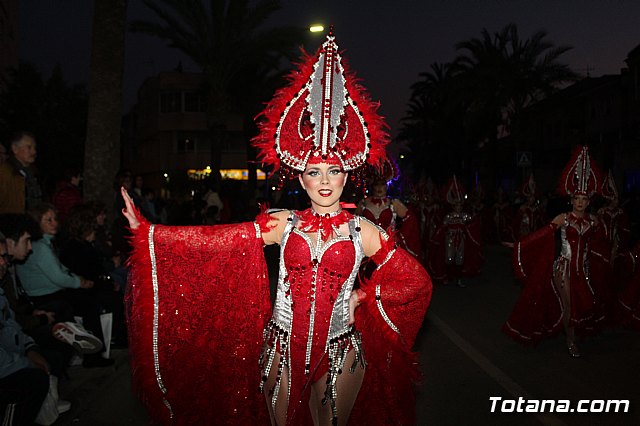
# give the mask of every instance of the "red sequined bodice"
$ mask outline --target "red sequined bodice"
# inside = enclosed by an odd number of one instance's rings
[[[362,216],[374,223],[383,229],[387,230],[390,226],[395,226],[395,216],[391,202],[387,204],[386,202],[380,206],[375,205],[374,207],[369,206],[366,202],[364,205],[364,209],[362,211]]]
[[[313,370],[324,354],[331,317],[335,301],[343,285],[353,270],[356,257],[354,246],[351,240],[339,240],[333,239],[323,244],[317,263],[316,276],[314,281],[314,267],[315,261],[312,257],[312,242],[309,237],[296,230],[291,233],[283,253],[286,271],[292,303],[294,323],[291,344],[293,353],[297,352],[295,348],[303,349],[307,342],[307,336],[311,314],[311,305],[315,297],[315,315],[313,331],[313,340],[310,363]],[[325,373],[325,369],[321,368],[318,372]],[[315,292],[311,286],[315,281]]]

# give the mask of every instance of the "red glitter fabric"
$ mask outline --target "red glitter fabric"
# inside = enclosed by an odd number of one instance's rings
[[[392,256],[380,269],[376,270],[369,281],[362,283],[361,288],[368,295],[356,311],[356,324],[361,333],[368,364],[363,383],[349,421],[352,425],[415,425],[415,388],[421,377],[418,362],[417,353],[411,351],[431,298],[432,284],[429,276],[424,269],[412,256],[402,249],[396,249]],[[376,288],[380,284],[380,296],[379,301],[391,322],[399,329],[400,334],[393,331],[383,317],[378,307],[376,297]],[[372,259],[378,264],[389,246],[383,248]]]
[[[258,375],[257,362],[262,342],[262,331],[270,316],[269,285],[262,238],[257,238],[253,223],[207,227],[155,227],[154,241],[158,275],[158,348],[159,372],[166,391],[164,396],[158,384],[154,367],[153,346],[154,299],[148,236],[149,226],[145,222],[134,234],[131,278],[127,298],[130,355],[134,387],[152,419],[159,424],[190,425],[220,424],[242,426],[255,423],[256,418],[268,419],[264,397],[257,392]],[[163,402],[163,396],[171,406],[173,422],[168,408]]]
[[[154,316],[154,295],[150,254],[148,241],[149,225],[145,223],[134,233],[131,282],[127,298],[130,349],[134,386],[154,421],[161,424],[219,424],[230,425],[269,424],[264,396],[256,392],[260,380],[257,362],[263,341],[262,331],[270,316],[269,289],[262,239],[258,237],[253,223],[207,227],[155,227],[153,239],[158,281],[158,369],[154,364],[153,320]],[[399,248],[386,260],[394,245],[390,241],[372,259],[380,264],[387,260],[362,287],[368,295],[356,312],[356,328],[361,331],[368,365],[364,381],[349,424],[379,425],[415,423],[415,384],[419,377],[417,358],[411,350],[431,297],[431,281],[423,268],[407,253]],[[352,241],[334,241],[322,258],[330,267],[320,268],[317,283],[316,320],[330,317],[332,297],[339,291],[337,285],[353,265],[355,253]],[[311,270],[308,251],[299,249],[308,243],[302,234],[294,232],[284,254],[292,292],[298,291],[301,301],[309,290],[307,273]],[[304,386],[307,378],[292,377],[289,425],[311,425],[307,401],[309,388]],[[305,331],[303,339],[292,339],[292,363],[304,360]],[[319,375],[323,370],[324,343],[312,349],[312,364]],[[316,325],[314,342],[325,342],[328,324]],[[398,327],[400,334],[393,331],[382,315],[378,303],[382,305],[390,321]],[[268,217],[261,215],[257,221],[263,230],[267,229]],[[295,303],[294,310],[306,309],[303,303]],[[306,312],[296,312],[295,318],[306,318]],[[380,301],[374,296],[380,284]],[[159,376],[166,391],[162,391],[158,381]]]
[[[295,365],[290,369],[291,381],[289,412],[289,419],[295,418],[296,422],[290,424],[305,424],[310,421],[308,405],[309,395],[307,391],[309,376],[305,375],[302,367],[304,363],[311,310],[311,305],[314,295],[309,284],[312,280],[314,264],[310,256],[310,248],[307,241],[300,233],[293,231],[288,241],[283,254],[293,303],[293,326],[290,352],[292,361]],[[328,360],[325,354],[325,347],[334,303],[344,282],[351,272],[355,261],[355,250],[351,240],[333,240],[322,257],[317,272],[315,298],[315,321],[310,361],[312,381],[319,380],[328,370]],[[302,405],[296,402],[302,400]]]

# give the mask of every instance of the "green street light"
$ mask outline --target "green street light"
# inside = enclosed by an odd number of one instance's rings
[[[309,31],[312,32],[324,32],[324,27],[321,25],[313,25],[309,27]]]

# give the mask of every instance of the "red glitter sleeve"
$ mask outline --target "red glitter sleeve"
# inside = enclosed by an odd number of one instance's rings
[[[356,324],[363,336],[363,343],[368,363],[364,380],[350,420],[354,424],[380,425],[399,424],[415,424],[415,387],[420,378],[417,353],[411,350],[431,299],[432,287],[430,277],[421,265],[405,251],[399,248],[390,253],[384,246],[381,250],[388,257],[373,274],[370,280],[362,284],[361,288],[368,294],[356,312]],[[379,294],[375,291],[379,285]],[[398,330],[393,329],[389,322]]]
[[[515,274],[523,283],[522,291],[507,321],[502,328],[504,332],[518,342],[525,344],[536,344],[543,338],[557,333],[562,324],[559,320],[562,314],[562,308],[560,300],[552,281],[552,273],[555,254],[555,227],[549,224],[517,241],[514,246],[512,257]]]
[[[264,399],[256,391],[259,378],[257,364],[264,326],[270,315],[268,274],[262,250],[263,242],[253,223],[204,227],[177,227],[155,226],[151,240],[149,224],[144,223],[134,232],[130,284],[126,298],[131,362],[134,387],[155,423],[181,425],[208,424],[242,425],[251,424],[257,418],[268,419]]]

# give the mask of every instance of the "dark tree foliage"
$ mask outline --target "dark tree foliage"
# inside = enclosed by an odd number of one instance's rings
[[[288,60],[297,55],[297,48],[304,40],[305,30],[299,27],[283,26],[268,26],[268,20],[282,7],[278,0],[261,0],[253,2],[246,0],[214,0],[207,2],[200,0],[143,0],[144,4],[154,13],[156,21],[136,21],[131,24],[131,31],[149,34],[166,41],[168,45],[181,51],[198,65],[206,77],[207,108],[212,139],[212,169],[217,170],[220,164],[222,143],[226,134],[226,119],[229,114],[241,114],[252,119],[264,100],[274,93],[267,93]],[[247,132],[247,139],[253,135]]]
[[[524,109],[558,90],[562,84],[576,80],[579,76],[558,59],[572,47],[555,45],[547,39],[547,32],[537,31],[529,39],[521,39],[516,24],[509,24],[493,34],[483,28],[480,37],[457,43],[455,47],[459,54],[450,64],[432,64],[431,70],[420,74],[421,79],[413,85],[407,113],[403,120],[403,125],[398,138],[407,141],[413,152],[412,158],[419,174],[431,175],[441,182],[450,174],[465,172],[477,150],[508,134],[512,140],[517,140],[519,129],[519,117]]]
[[[6,144],[12,133],[22,130],[31,131],[36,137],[38,148],[38,156],[36,165],[46,190],[51,191],[54,180],[61,176],[66,167],[82,167],[83,161],[87,114],[87,96],[85,88],[80,85],[71,85],[64,80],[60,67],[55,67],[50,77],[46,78],[30,63],[21,63],[18,68],[9,71],[4,92],[0,92],[0,136],[2,143]]]

